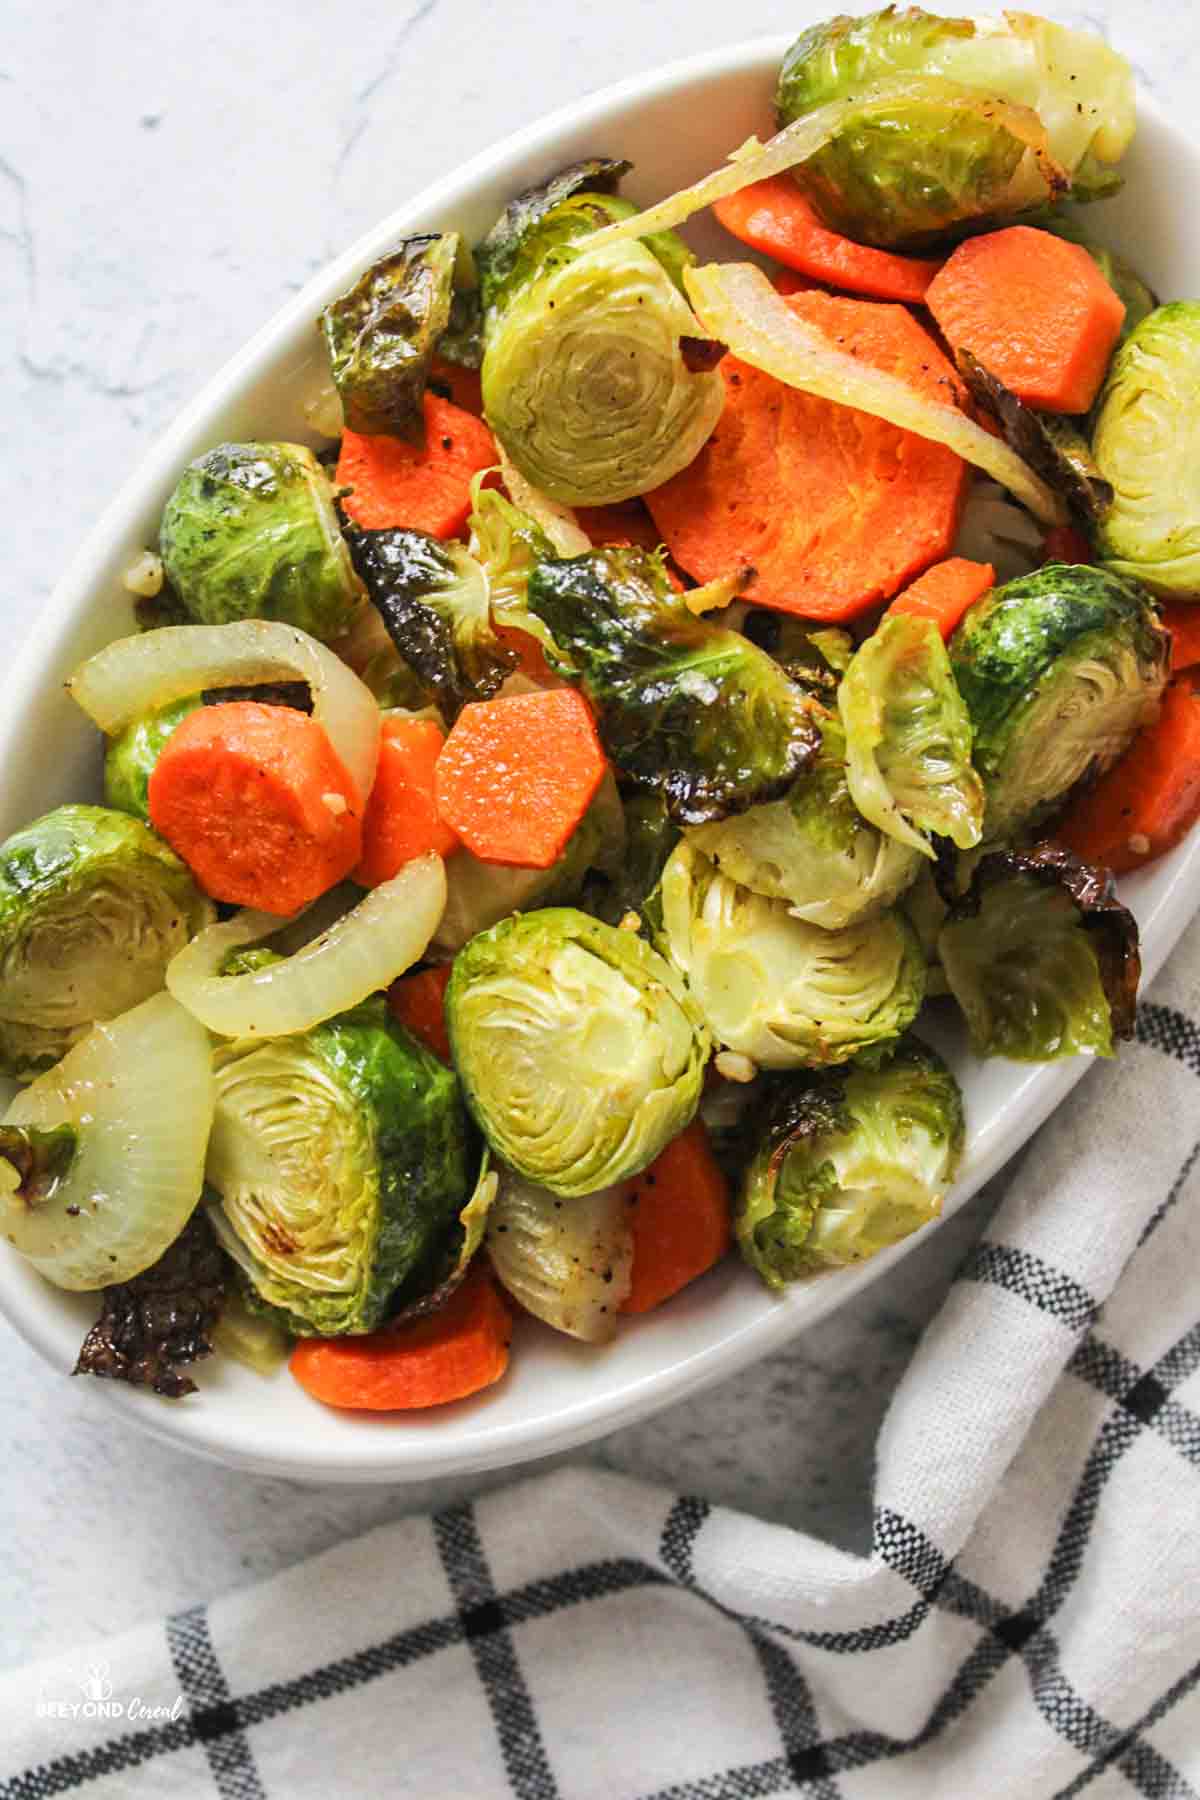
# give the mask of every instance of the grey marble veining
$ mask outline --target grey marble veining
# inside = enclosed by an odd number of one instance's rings
[[[471,0],[359,0],[352,10],[306,0],[221,0],[150,7],[137,0],[8,4],[0,40],[0,398],[5,577],[0,594],[0,657],[14,646],[85,530],[144,449],[222,361],[336,250],[426,182],[539,114],[639,69],[714,45],[800,26],[837,9],[831,0],[768,6],[765,0],[616,0],[588,9],[524,0],[489,7]],[[502,1475],[404,1488],[344,1489],[253,1478],[189,1459],[117,1424],[81,1384],[56,1378],[0,1323],[0,1666],[51,1652],[262,1576],[363,1527],[503,1481]],[[618,1469],[707,1493],[863,1549],[869,1539],[871,1456],[880,1418],[916,1338],[990,1209],[986,1193],[912,1254],[888,1279],[755,1370],[576,1454]],[[1055,7],[1057,17],[1103,30],[1130,56],[1145,87],[1187,122],[1200,69],[1200,33],[1190,8],[1168,0],[1098,0],[1091,8]]]

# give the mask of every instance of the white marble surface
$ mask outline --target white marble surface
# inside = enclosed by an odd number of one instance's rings
[[[227,355],[332,253],[429,179],[539,114],[633,71],[702,48],[810,22],[837,8],[814,1],[614,0],[590,9],[531,0],[360,0],[351,8],[316,0],[205,0],[200,4],[6,2],[0,52],[0,445],[6,576],[0,596],[0,659],[15,643],[86,527],[153,437]],[[132,1433],[95,1405],[86,1385],[54,1378],[0,1322],[0,1666],[51,1652],[261,1576],[361,1528],[505,1479],[359,1490],[264,1480],[207,1466]],[[696,1489],[861,1547],[869,1540],[871,1452],[879,1419],[916,1337],[989,1209],[985,1194],[916,1251],[885,1283],[754,1371],[579,1454],[638,1475]],[[1200,28],[1179,0],[1098,0],[1089,8],[1057,7],[1063,21],[1104,29],[1130,56],[1144,85],[1188,120],[1200,67]]]

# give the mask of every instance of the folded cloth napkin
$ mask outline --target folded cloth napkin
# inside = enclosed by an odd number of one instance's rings
[[[1200,1790],[1200,925],[1140,1009],[1137,1043],[1091,1074],[1040,1135],[912,1361],[880,1434],[873,1553],[860,1558],[770,1524],[608,1475],[570,1471],[526,1481],[476,1505],[389,1525],[250,1590],[0,1681],[2,1800],[80,1793],[111,1799],[342,1800],[352,1797],[729,1800],[796,1792],[824,1800],[1038,1800],[1047,1795],[1190,1797]]]

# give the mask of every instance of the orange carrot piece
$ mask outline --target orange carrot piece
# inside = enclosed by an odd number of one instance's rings
[[[471,508],[470,482],[477,473],[497,463],[497,448],[487,427],[467,411],[428,392],[424,398],[426,441],[422,448],[388,435],[367,435],[345,430],[336,471],[337,484],[353,489],[341,502],[348,516],[366,529],[402,527],[421,530],[438,537],[450,537],[461,529]]]
[[[1200,813],[1200,696],[1185,677],[1168,684],[1157,723],[1144,727],[1122,759],[1072,802],[1054,832],[1055,837],[1087,862],[1104,865],[1119,873],[1135,869],[1159,856],[1179,842]]]
[[[575,508],[578,521],[595,547],[625,545],[635,545],[652,552],[662,544],[661,535],[644,502],[638,498],[627,502],[594,507]]]
[[[913,576],[950,553],[967,487],[967,467],[954,452],[864,413],[801,392],[730,356],[719,365],[726,387],[726,408],[714,434],[690,466],[645,498],[674,559],[699,583],[747,568],[756,572],[743,591],[750,603],[827,621],[848,620],[897,593]],[[850,353],[905,380],[915,391],[943,402],[959,400],[962,391],[953,370],[927,332],[903,306],[843,298],[815,291],[789,296],[787,306]]]
[[[439,356],[434,356],[430,374],[432,381],[449,389],[449,399],[454,405],[478,418],[483,418],[483,408],[480,372],[449,361]]]
[[[1074,414],[1086,412],[1092,405],[1121,332],[1126,308],[1087,251],[1050,233],[1026,226],[1014,226],[966,240],[953,252],[927,291],[926,302],[950,346],[970,350],[986,368],[1029,406]]]
[[[428,968],[405,976],[394,982],[388,991],[388,1004],[393,1015],[416,1037],[445,1062],[451,1063],[452,1057],[444,1011],[444,995],[452,971],[449,965]]]
[[[550,666],[539,639],[516,626],[495,624],[492,628],[502,645],[516,653],[519,671],[539,685],[553,685],[558,680]]]
[[[996,583],[994,566],[956,557],[935,564],[899,595],[886,610],[885,617],[901,614],[932,620],[945,640],[949,639],[967,610]]]
[[[1171,636],[1171,670],[1172,674],[1200,665],[1200,604],[1179,602],[1175,603],[1160,603],[1161,621]]]
[[[434,795],[434,769],[446,738],[440,726],[431,719],[393,718],[384,719],[376,775],[363,822],[361,859],[353,871],[353,879],[364,887],[374,887],[394,877],[406,862],[431,851],[445,858],[458,848],[458,838],[439,816]]]
[[[624,1313],[642,1313],[660,1304],[717,1263],[728,1251],[731,1241],[730,1197],[728,1183],[714,1156],[703,1124],[695,1119],[633,1182],[629,1214],[634,1244],[630,1291],[618,1309]]]
[[[807,292],[820,288],[821,284],[794,270],[782,267],[772,275],[771,280],[777,292],[786,297],[796,293]]]
[[[1071,525],[1051,526],[1046,532],[1043,543],[1044,561],[1074,564],[1090,564],[1094,562],[1092,546],[1086,534],[1078,527]]]
[[[282,915],[292,914],[344,878],[359,859],[362,835],[361,805],[356,787],[318,721],[292,708],[247,701],[197,708],[172,732],[152,772],[147,793],[151,824],[189,866],[200,886],[214,899]]]
[[[575,689],[562,687],[466,705],[452,728],[435,769],[435,792],[440,815],[475,856],[483,861],[517,867],[549,868],[558,860],[604,778],[607,765],[589,707]]]
[[[750,185],[717,201],[712,209],[723,226],[741,241],[803,275],[834,288],[874,298],[912,304],[922,303],[942,260],[924,260],[864,246],[826,227],[792,177],[785,173]]]
[[[490,1273],[482,1264],[476,1264],[440,1311],[397,1327],[358,1337],[300,1339],[292,1352],[289,1366],[296,1380],[312,1397],[330,1406],[353,1410],[394,1411],[422,1409],[463,1399],[498,1381],[507,1370],[512,1324],[509,1309]]]

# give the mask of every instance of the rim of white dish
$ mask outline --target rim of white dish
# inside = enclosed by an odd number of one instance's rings
[[[95,1383],[94,1397],[161,1441],[229,1466],[290,1478],[352,1482],[412,1481],[512,1465],[571,1448],[729,1377],[782,1345],[885,1273],[925,1235],[919,1233],[835,1280],[804,1286],[802,1307],[788,1294],[765,1302],[762,1312],[692,1353],[577,1401],[504,1425],[488,1424],[485,1397],[466,1440],[415,1444],[401,1433],[362,1431],[351,1444],[296,1441],[264,1447],[251,1419],[220,1407],[195,1411],[116,1384]],[[94,594],[98,570],[126,542],[130,521],[180,468],[198,422],[266,374],[288,332],[299,322],[312,320],[323,304],[413,221],[446,209],[496,171],[561,132],[599,125],[622,103],[657,101],[706,79],[756,75],[781,58],[793,35],[775,33],[689,57],[630,77],[549,114],[485,150],[390,213],[329,263],[214,375],[143,457],[77,551],[22,646],[5,684],[7,695],[21,695],[57,661],[56,651]],[[948,1217],[1003,1165],[1071,1090],[1091,1064],[1080,1058],[1030,1069],[969,1147],[968,1164],[944,1210]],[[1195,909],[1189,890],[1200,891],[1200,831],[1172,859],[1171,877],[1138,913],[1144,939],[1150,939],[1144,979],[1151,980]],[[63,1332],[54,1290],[14,1280],[14,1258],[0,1255],[0,1311],[55,1370],[63,1369]],[[1190,146],[1190,139],[1139,92],[1139,116]],[[20,725],[22,709],[0,708],[0,758]]]

